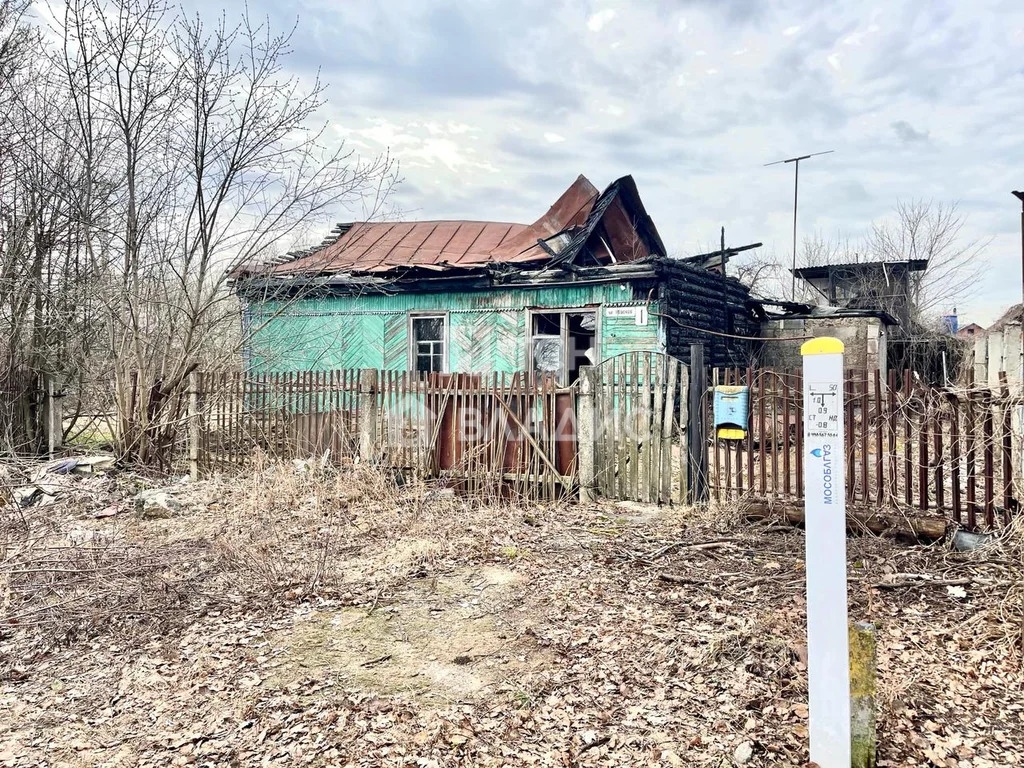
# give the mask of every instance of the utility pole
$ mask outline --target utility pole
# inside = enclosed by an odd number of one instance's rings
[[[793,163],[795,168],[794,187],[793,226],[792,259],[792,267],[791,300],[795,301],[796,276],[795,274],[797,262],[797,221],[798,199],[799,177],[799,162],[810,158],[816,156],[828,154],[834,152],[834,150],[829,150],[772,162],[765,164],[765,167],[778,164],[784,164]]]
[[[1011,193],[1022,202],[1021,219],[1021,253],[1022,275],[1022,306],[1020,315],[1021,323],[1021,357],[1017,368],[1018,382],[1018,387],[1024,390],[1024,192],[1015,190]],[[1012,429],[1019,435],[1024,432],[1024,406],[1018,406],[1016,410],[1016,418]],[[1018,476],[1024,476],[1024,444],[1018,443],[1017,449],[1018,453]]]
[[[1021,296],[1022,300],[1022,305],[1024,305],[1024,192],[1020,191],[1013,191],[1012,194],[1020,200],[1022,205],[1021,220],[1021,253],[1022,275],[1022,292]],[[1022,323],[1022,329],[1024,329],[1024,323]]]

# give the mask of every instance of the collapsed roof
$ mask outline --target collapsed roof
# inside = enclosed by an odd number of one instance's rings
[[[542,216],[532,224],[472,221],[362,222],[338,224],[330,238],[316,248],[289,254],[284,261],[242,268],[234,276],[326,276],[344,273],[372,274],[421,269],[433,271],[454,270],[504,264],[527,265],[598,266],[639,260],[650,256],[665,257],[665,246],[644,207],[631,176],[622,177],[600,192],[581,174]]]

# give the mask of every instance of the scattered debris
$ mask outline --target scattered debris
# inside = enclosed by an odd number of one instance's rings
[[[975,550],[985,546],[992,542],[995,537],[992,533],[973,533],[961,530],[954,531],[952,539],[952,545],[954,550],[960,552],[966,552]]]
[[[45,471],[48,473],[63,474],[73,473],[78,474],[102,474],[113,470],[116,465],[116,457],[108,454],[100,454],[102,455],[72,457],[58,460],[52,464],[46,465]]]
[[[150,489],[141,492],[134,497],[136,510],[144,519],[164,519],[173,517],[181,511],[181,503],[165,489]]]
[[[875,589],[902,589],[918,587],[965,586],[972,584],[972,580],[968,578],[958,579],[935,579],[925,575],[912,575],[902,574],[903,578],[896,575],[890,579],[872,584]]]
[[[746,741],[740,744],[735,750],[733,754],[733,759],[737,766],[741,766],[750,763],[753,758],[754,752],[754,748],[752,742]]]

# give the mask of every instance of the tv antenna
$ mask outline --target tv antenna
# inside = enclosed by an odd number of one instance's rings
[[[797,220],[798,200],[799,166],[800,161],[813,157],[833,153],[835,150],[826,150],[828,151],[819,152],[767,163],[764,167],[773,166],[771,165],[793,163],[795,168],[794,191],[793,224],[792,261],[792,266],[791,301],[795,301],[796,274],[797,260]]]

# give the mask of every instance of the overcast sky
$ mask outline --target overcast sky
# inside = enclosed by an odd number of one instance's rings
[[[771,160],[834,148],[836,153],[801,163],[800,233],[855,238],[902,197],[961,202],[971,237],[992,239],[985,256],[992,265],[977,294],[958,308],[964,321],[989,322],[1020,295],[1020,207],[1009,191],[1024,187],[1024,4],[1019,1],[838,3],[729,0],[682,2],[586,2],[578,0],[429,2],[414,0],[303,0],[294,4],[249,0],[250,11],[269,14],[276,24],[299,23],[291,67],[308,77],[318,68],[331,87],[329,119],[336,135],[364,154],[388,149],[400,160],[404,182],[396,197],[407,218],[471,218],[532,222],[580,172],[601,188],[623,174],[632,174],[671,254],[687,254],[711,247],[722,224],[731,245],[763,240],[768,252],[788,261],[792,221],[793,166],[762,167]]]

